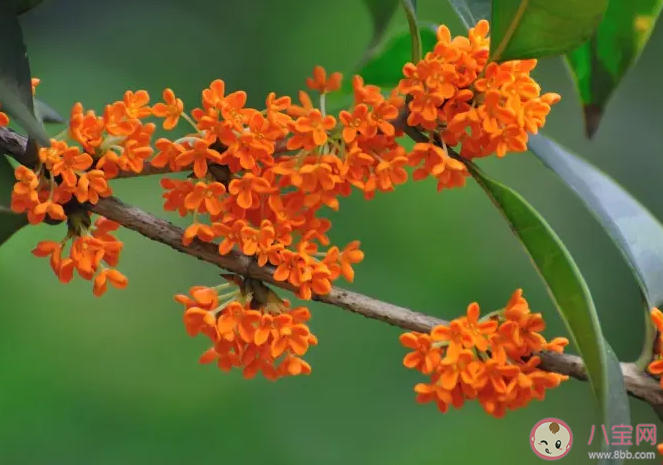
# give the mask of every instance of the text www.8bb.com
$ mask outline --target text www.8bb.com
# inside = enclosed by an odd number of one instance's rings
[[[635,452],[635,453],[628,451],[614,451],[612,452],[589,452],[588,455],[590,459],[618,459],[635,460],[644,459],[656,459],[656,452]]]

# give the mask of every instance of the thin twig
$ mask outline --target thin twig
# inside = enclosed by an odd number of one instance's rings
[[[111,197],[100,200],[96,205],[89,207],[91,211],[107,218],[150,239],[167,245],[178,251],[215,265],[236,274],[259,280],[292,292],[294,287],[287,283],[274,280],[272,266],[260,267],[252,258],[233,250],[227,255],[219,255],[217,244],[196,240],[187,247],[182,244],[183,230],[167,221],[156,217],[142,210],[124,203],[118,199]],[[446,321],[334,286],[329,294],[322,296],[314,296],[314,300],[345,309],[371,319],[379,320],[408,331],[428,332],[436,325],[448,323]],[[654,406],[663,406],[663,391],[656,380],[639,369],[633,363],[620,363],[626,389],[631,396],[645,401]],[[548,371],[560,373],[584,381],[588,379],[582,358],[573,355],[550,353],[541,353],[541,368]],[[0,128],[0,149],[7,153],[21,155],[15,151],[25,147],[25,138],[5,128]]]
[[[140,173],[136,173],[132,171],[122,171],[113,179],[119,179],[140,177],[154,175],[172,173],[172,172],[168,166],[162,168],[158,168],[148,163],[146,163]]]

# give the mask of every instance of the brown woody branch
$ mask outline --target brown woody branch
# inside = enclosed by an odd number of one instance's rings
[[[252,258],[235,251],[225,256],[219,255],[217,244],[195,241],[189,246],[184,246],[181,241],[183,230],[167,221],[156,217],[135,207],[127,205],[115,198],[107,198],[92,207],[92,211],[116,222],[150,239],[166,244],[176,250],[216,265],[235,274],[256,279],[290,291],[295,289],[287,283],[274,280],[272,266],[260,267]],[[376,319],[407,330],[423,332],[429,332],[435,325],[448,323],[446,321],[344,289],[335,286],[329,294],[322,296],[314,296],[314,300],[345,309],[372,319]],[[620,363],[626,387],[631,396],[644,400],[653,405],[663,405],[663,391],[656,380],[644,373],[631,363]],[[580,380],[587,380],[587,375],[581,358],[573,355],[549,353],[541,353],[541,368],[553,372],[564,374]]]
[[[91,206],[90,210],[142,235],[150,239],[165,244],[178,251],[215,265],[236,274],[261,281],[292,292],[295,288],[287,283],[274,280],[272,266],[260,267],[252,258],[235,251],[223,256],[218,254],[218,244],[206,243],[196,240],[189,246],[182,245],[183,230],[167,221],[156,217],[142,210],[124,203],[118,199],[112,197],[99,200],[97,205]],[[322,296],[314,296],[314,300],[347,310],[365,317],[385,322],[409,331],[429,332],[435,325],[448,323],[446,321],[334,286],[329,294]],[[620,363],[626,389],[630,396],[643,400],[655,407],[663,407],[663,391],[656,380],[639,369],[632,363]],[[551,372],[556,372],[584,381],[588,379],[582,358],[567,354],[541,353],[541,368]],[[19,159],[26,146],[26,138],[6,128],[0,128],[0,150]]]
[[[0,150],[4,153],[18,159],[24,155],[27,144],[27,139],[23,136],[8,128],[4,127],[0,127]]]
[[[0,151],[18,160],[22,159],[26,149],[27,141],[25,137],[6,127],[0,127]],[[130,178],[142,176],[161,174],[170,173],[169,167],[159,168],[146,164],[143,170],[139,173],[131,172],[121,172],[116,178]]]

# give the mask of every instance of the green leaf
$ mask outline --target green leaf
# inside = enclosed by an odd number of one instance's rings
[[[363,0],[364,4],[370,13],[373,25],[373,35],[370,43],[361,61],[362,64],[371,58],[375,52],[377,47],[381,44],[389,24],[399,5],[399,0]]]
[[[26,215],[19,214],[0,206],[0,246],[6,242],[18,231],[28,224]]]
[[[567,53],[566,58],[578,88],[584,109],[586,135],[590,138],[594,135],[598,128],[605,106],[626,73],[635,64],[650,36],[663,5],[663,0],[640,0],[636,1],[611,1],[603,19],[591,39],[580,47]]]
[[[418,56],[433,49],[437,41],[436,33],[437,26],[428,22],[416,24],[416,19],[413,15],[416,8],[416,1],[410,0],[400,0],[408,18],[409,23],[407,29],[401,27],[391,33],[388,38],[373,46],[366,52],[353,74],[361,75],[365,83],[379,86],[387,90],[396,87],[403,77],[403,66]],[[327,105],[329,110],[338,110],[352,106],[354,100],[352,88],[352,79],[346,77],[343,81],[341,91],[332,93],[327,96]],[[415,36],[412,35],[412,20],[415,20]],[[365,2],[379,4],[379,0],[365,0]]]
[[[623,255],[638,281],[648,305],[652,307],[663,305],[663,226],[650,212],[615,181],[596,167],[578,157],[548,138],[539,134],[530,136],[528,149],[546,166],[558,175],[565,184],[573,190],[610,236]]]
[[[584,361],[590,383],[599,405],[603,423],[616,424],[610,422],[618,421],[630,424],[628,416],[628,399],[622,383],[613,381],[621,373],[618,362],[603,337],[593,300],[582,275],[567,249],[553,230],[531,205],[520,195],[506,186],[488,177],[475,165],[468,162],[468,167],[474,178],[487,194],[510,225],[513,232],[521,241],[546,285],[551,297],[567,327],[573,341]]]
[[[6,6],[0,6],[0,13],[0,53],[0,96],[1,108],[26,131],[29,136],[34,139],[42,146],[50,145],[49,137],[42,124],[34,115],[33,100],[30,69],[21,28],[16,16],[7,12]],[[18,160],[24,163],[32,162],[35,160]],[[31,158],[36,158],[36,152],[33,151]]]
[[[15,182],[14,169],[7,158],[3,155],[0,155],[0,245],[7,241],[13,234],[24,226],[28,224],[26,215],[19,215],[10,210],[11,191]]]
[[[44,102],[38,99],[34,99],[34,113],[37,120],[47,124],[65,124],[66,120],[54,109]]]
[[[411,43],[411,57],[409,61],[416,63],[420,61],[422,57],[422,40],[420,34],[419,25],[416,14],[416,0],[401,0],[401,4],[405,11],[410,31]],[[403,62],[404,65],[407,62]]]
[[[14,168],[9,161],[9,160],[4,154],[0,154],[0,208],[9,209],[11,200],[11,192],[16,181],[14,173]]]
[[[491,27],[491,60],[500,62],[518,59],[538,58],[563,54],[579,46],[591,37],[594,31],[601,21],[608,5],[608,0],[493,0]]]
[[[7,2],[8,7],[8,11],[12,12],[16,15],[22,14],[32,9],[44,1],[45,0],[3,0]]]
[[[381,86],[385,94],[398,85],[403,76],[403,65],[411,60],[411,39],[409,28],[401,27],[391,33],[388,39],[375,49],[371,56],[351,73],[362,76],[366,84]],[[327,108],[332,113],[351,107],[354,103],[354,98],[352,86],[352,78],[344,78],[341,90],[327,95]],[[431,23],[420,23],[420,35],[423,52],[432,51],[437,42],[437,26]]]
[[[374,36],[382,36],[386,30],[389,23],[397,9],[400,0],[363,0],[364,4],[369,11],[373,22],[373,26]]]
[[[646,366],[651,359],[655,334],[653,325],[649,317],[649,309],[663,306],[663,225],[650,212],[615,181],[597,168],[551,140],[541,135],[531,135],[529,141],[529,150],[550,169],[569,187],[574,191],[586,207],[603,227],[620,251],[633,273],[639,285],[646,305],[645,312],[645,338],[641,355],[636,363],[640,367]]]
[[[403,65],[411,60],[411,45],[410,32],[401,29],[397,31],[377,50],[375,54],[355,72],[362,76],[367,84],[371,84],[386,88],[394,88],[403,77]],[[420,28],[421,45],[424,51],[429,51],[433,49],[437,41],[435,25],[427,24]],[[348,78],[344,84],[350,86],[351,82]],[[346,90],[352,90],[349,86]]]
[[[629,401],[619,360],[611,346],[604,340],[607,364],[607,379],[608,391],[603,413],[606,428],[618,425],[631,425],[630,406]],[[627,446],[608,445],[602,442],[602,451],[610,452],[613,457],[615,451],[620,450],[624,451],[630,448]],[[604,459],[599,460],[599,465],[621,465],[625,459]]]
[[[491,0],[448,0],[453,9],[454,9],[467,29],[474,27],[479,20],[483,19],[490,20],[491,14]]]

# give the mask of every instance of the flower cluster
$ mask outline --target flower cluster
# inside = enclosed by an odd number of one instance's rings
[[[36,170],[23,166],[18,167],[15,174],[17,181],[12,196],[12,210],[17,213],[26,212],[31,225],[41,223],[47,216],[54,221],[67,219],[63,206],[71,202],[96,204],[100,199],[113,194],[107,181],[117,176],[120,170],[141,173],[145,160],[152,155],[151,138],[155,128],[154,123],[143,123],[143,119],[152,114],[147,104],[150,98],[145,91],[134,92],[126,91],[123,100],[106,106],[102,116],[98,116],[91,109],[85,112],[81,104],[76,104],[72,110],[68,130],[58,137],[51,139],[51,146],[39,148]]]
[[[102,217],[98,217],[93,226],[89,227],[81,226],[69,230],[77,233],[69,233],[62,242],[46,241],[41,241],[33,251],[34,255],[38,257],[49,257],[51,268],[61,282],[66,283],[71,282],[75,270],[81,278],[88,280],[93,280],[93,292],[95,296],[102,296],[106,291],[108,281],[116,288],[123,289],[129,283],[126,277],[114,268],[118,262],[123,243],[110,234],[119,228],[119,224]],[[63,258],[64,249],[70,241],[69,257]]]
[[[440,136],[443,143],[452,147],[460,146],[460,156],[469,159],[488,156],[494,153],[501,158],[508,152],[522,152],[527,150],[528,133],[536,133],[544,124],[551,107],[561,98],[558,94],[550,93],[542,95],[540,86],[531,78],[530,73],[537,64],[536,60],[517,60],[501,63],[489,62],[489,23],[482,19],[469,32],[468,37],[452,37],[446,25],[438,27],[436,47],[417,64],[407,63],[403,70],[405,77],[399,84],[399,90],[410,97],[408,125],[419,126]]]
[[[217,80],[202,92],[202,108],[194,108],[189,116],[183,112],[183,105],[169,89],[164,92],[165,103],[154,113],[165,117],[164,129],[172,129],[182,117],[196,130],[176,140],[161,138],[156,141],[157,152],[151,163],[157,167],[169,167],[172,171],[193,170],[193,176],[185,180],[162,178],[164,210],[178,212],[181,216],[192,215],[192,224],[184,230],[183,243],[187,245],[196,239],[206,242],[219,241],[218,252],[224,256],[235,249],[255,258],[260,265],[270,264],[276,267],[274,279],[287,282],[298,288],[298,297],[308,300],[314,294],[327,294],[331,289],[331,282],[341,276],[351,281],[354,277],[352,265],[364,259],[358,242],[354,241],[342,249],[331,245],[327,233],[332,223],[317,214],[324,205],[338,209],[338,195],[348,195],[352,186],[344,170],[349,169],[339,152],[340,134],[334,136],[327,133],[337,126],[335,118],[314,107],[308,93],[300,93],[301,106],[293,105],[289,97],[268,96],[263,110],[246,107],[247,95],[242,91],[227,93],[223,80]],[[322,103],[326,93],[337,88],[341,77],[335,73],[328,78],[322,68],[318,68],[309,84],[321,93]]]
[[[310,317],[310,311],[304,307],[292,308],[289,302],[282,300],[270,289],[260,283],[234,276],[231,282],[212,288],[199,286],[191,288],[190,295],[177,295],[175,300],[185,306],[184,323],[188,334],[192,336],[203,334],[211,341],[212,346],[200,356],[200,363],[211,363],[216,361],[219,368],[224,371],[229,371],[233,368],[241,368],[244,378],[254,378],[259,372],[266,378],[273,381],[282,377],[311,373],[311,366],[301,358],[311,345],[317,345],[317,339],[310,331],[306,323]],[[218,293],[236,284],[236,289],[220,294]]]
[[[405,356],[403,362],[405,367],[418,371],[430,377],[429,383],[416,384],[417,401],[421,403],[434,402],[442,413],[447,412],[450,404],[459,409],[466,400],[477,400],[488,414],[498,418],[503,417],[507,411],[526,406],[532,399],[544,399],[546,389],[557,387],[567,376],[538,369],[540,358],[534,354],[540,351],[550,351],[562,353],[569,340],[557,337],[549,342],[539,333],[546,327],[541,314],[531,312],[521,290],[517,290],[511,297],[505,308],[480,318],[479,304],[473,303],[468,306],[466,315],[453,320],[447,325],[438,325],[428,333],[407,332],[400,337],[401,344],[412,351]]]
[[[406,63],[400,84],[388,93],[356,76],[352,78],[353,105],[332,115],[327,111],[328,95],[341,90],[342,76],[316,66],[297,102],[287,96],[267,95],[261,108],[248,107],[246,91],[229,91],[220,78],[201,91],[199,104],[188,111],[172,89],[164,89],[161,101],[152,104],[146,90],[127,91],[122,99],[106,106],[100,115],[78,103],[73,107],[67,129],[38,150],[36,164],[16,168],[11,209],[26,214],[31,224],[67,221],[68,231],[62,242],[43,241],[32,253],[50,259],[51,267],[62,283],[70,281],[76,271],[83,279],[94,280],[94,295],[104,294],[108,282],[119,289],[127,286],[127,278],[115,269],[123,244],[110,234],[120,225],[100,216],[94,224],[90,209],[112,194],[111,179],[151,171],[188,174],[160,179],[165,210],[191,219],[181,238],[186,247],[194,241],[217,244],[219,255],[242,254],[252,257],[260,266],[273,266],[273,280],[295,288],[297,297],[304,300],[329,293],[336,279],[354,280],[354,266],[365,259],[358,240],[341,247],[330,243],[331,221],[321,214],[325,208],[339,210],[339,199],[357,190],[367,199],[407,182],[410,167],[414,181],[435,177],[438,190],[464,186],[469,173],[463,159],[525,150],[528,133],[537,132],[559,95],[543,94],[529,75],[536,60],[488,63],[488,22],[480,21],[467,37],[452,38],[447,27],[439,27],[437,46],[418,63]],[[190,334],[204,333],[214,344],[201,360],[217,360],[221,368],[242,367],[249,378],[259,371],[269,378],[310,372],[310,367],[299,357],[316,341],[307,328],[308,309],[292,309],[270,290],[268,301],[247,290],[245,280],[229,295],[218,296],[219,288],[195,287],[189,297],[176,297],[185,307],[185,324]],[[403,340],[418,350],[427,345],[425,373],[448,373],[437,366],[472,366],[473,377],[493,380],[492,373],[516,373],[518,389],[476,380],[450,385],[449,375],[437,396],[442,405],[456,403],[460,391],[465,397],[478,396],[486,408],[498,413],[506,406],[523,403],[560,379],[536,371],[537,357],[519,361],[535,350],[540,316],[521,314],[502,322],[492,318],[468,346],[466,336],[478,328],[475,316],[453,322],[451,328],[437,328],[432,335],[407,334]],[[182,137],[154,137],[158,126],[147,118],[156,118],[165,132],[187,127]],[[406,133],[418,142],[408,151],[398,140]],[[443,338],[459,331],[464,339],[461,345]],[[0,124],[8,124],[8,118],[0,112]],[[459,155],[447,147],[459,147]]]
[[[302,300],[330,292],[333,281],[342,276],[351,282],[354,278],[353,266],[364,259],[357,240],[342,248],[332,245],[328,236],[332,222],[318,214],[323,206],[337,211],[340,198],[358,188],[368,200],[378,192],[388,192],[408,180],[407,166],[413,168],[413,180],[436,177],[438,190],[463,186],[469,174],[464,163],[446,147],[460,147],[461,156],[469,158],[524,150],[528,132],[536,132],[559,96],[555,94],[540,95],[540,88],[529,75],[536,60],[488,63],[488,22],[480,21],[467,37],[451,37],[448,27],[440,26],[436,47],[419,62],[404,65],[404,79],[388,94],[357,76],[352,79],[353,105],[334,116],[326,112],[327,94],[340,90],[342,75],[316,67],[306,86],[318,95],[316,106],[309,92],[300,91],[298,104],[289,97],[269,93],[262,109],[248,107],[245,91],[227,92],[224,81],[217,79],[202,91],[200,105],[186,114],[183,103],[170,88],[163,91],[163,100],[151,106],[147,91],[127,91],[122,99],[106,106],[101,116],[77,103],[72,110],[68,130],[51,140],[51,146],[40,148],[37,166],[17,168],[11,208],[18,213],[27,213],[30,222],[59,221],[85,216],[76,205],[93,204],[113,193],[109,181],[124,172],[141,173],[146,165],[172,172],[192,172],[186,179],[162,178],[164,209],[193,218],[183,235],[183,244],[218,241],[218,251],[223,256],[235,250],[275,267],[274,279],[295,286]],[[175,130],[183,120],[193,130],[182,137],[152,139],[157,125],[144,121],[149,117],[161,118],[164,131]],[[407,129],[425,137],[408,152],[397,140]],[[68,238],[86,236],[88,219],[77,218],[77,228],[70,227]],[[409,115],[406,123],[398,119],[406,104]]]
[[[107,181],[117,175],[120,169],[142,170],[143,160],[151,155],[150,138],[155,126],[151,123],[144,124],[141,119],[148,115],[142,108],[146,102],[146,94],[127,91],[123,100],[107,106],[102,117],[97,117],[92,110],[85,113],[79,103],[73,109],[68,130],[58,137],[51,139],[51,146],[38,148],[38,161],[34,169],[20,164],[15,170],[16,182],[12,190],[11,209],[17,213],[25,213],[30,224],[39,224],[45,221],[67,221],[68,231],[63,241],[41,241],[32,253],[39,257],[50,257],[50,265],[59,280],[64,283],[72,281],[75,270],[81,278],[93,281],[93,293],[97,296],[104,294],[109,281],[115,288],[125,288],[128,282],[127,278],[116,269],[123,243],[110,234],[121,226],[99,215],[92,226],[92,215],[80,205],[84,203],[94,204],[113,193]],[[0,114],[0,123],[9,123],[6,115]],[[33,93],[39,83],[39,79],[32,79]],[[69,243],[69,257],[62,256]]]

